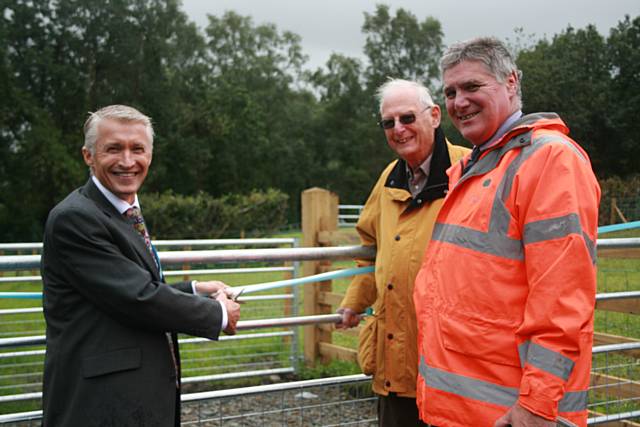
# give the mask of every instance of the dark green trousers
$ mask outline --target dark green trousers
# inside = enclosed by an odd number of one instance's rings
[[[398,397],[396,393],[391,393],[387,396],[378,395],[378,425],[381,427],[427,427],[428,425],[419,420],[416,398]]]

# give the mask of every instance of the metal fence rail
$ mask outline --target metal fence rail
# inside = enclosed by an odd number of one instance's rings
[[[287,375],[295,372],[299,359],[299,332],[297,328],[283,326],[258,333],[242,333],[232,337],[222,336],[219,342],[180,337],[181,351],[183,358],[183,379],[185,384],[200,384],[233,379],[229,372],[239,372],[241,377]],[[29,306],[35,304],[40,305],[40,301],[24,301],[24,306],[17,308],[0,309],[0,327],[4,332],[0,332],[0,348],[5,350],[0,355],[0,413],[7,412],[5,408],[7,403],[39,399],[44,355],[44,321],[42,317],[42,308]],[[206,259],[196,264],[185,262],[181,259],[172,264],[168,261],[163,263],[180,269],[187,267],[189,271],[165,269],[165,275],[169,278],[202,274],[213,275],[228,275],[226,280],[232,278],[231,284],[251,283],[257,277],[298,277],[298,262],[285,263],[284,259],[265,262],[252,266],[235,262],[228,268],[217,268]],[[243,318],[252,320],[276,317],[298,315],[298,291],[294,288],[286,294],[271,292],[267,294],[244,296]],[[39,268],[39,253],[42,244],[0,244],[0,251],[14,254],[0,256],[0,260],[28,259],[28,263],[19,265],[15,270],[0,269],[0,281],[15,289],[32,286],[41,280],[39,275],[21,276],[25,271]],[[177,248],[202,248],[208,250],[212,247],[255,247],[274,246],[278,249],[286,249],[281,246],[298,246],[297,239],[235,239],[154,241],[168,252]],[[226,251],[210,251],[224,255]],[[30,255],[19,255],[26,250]]]
[[[356,225],[364,205],[357,205],[340,204],[338,207],[338,227],[351,227]]]
[[[245,249],[186,251],[159,252],[159,257],[163,266],[189,263],[196,264],[212,264],[256,262],[310,261],[315,260],[334,260],[360,258],[375,258],[375,247],[349,246],[343,247],[317,247],[295,248]],[[39,269],[40,263],[40,255],[9,255],[0,257],[0,271],[12,271],[35,270]],[[609,239],[613,240],[623,240],[621,239]]]
[[[244,239],[200,239],[178,240],[153,240],[152,242],[156,248],[185,247],[204,247],[227,246],[262,246],[293,245],[297,242],[295,238],[246,238]],[[40,252],[43,246],[42,242],[28,242],[24,243],[0,243],[0,251],[9,251],[13,252],[18,251],[35,251]]]

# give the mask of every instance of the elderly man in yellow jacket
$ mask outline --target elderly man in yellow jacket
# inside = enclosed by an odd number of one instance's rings
[[[359,362],[364,373],[373,375],[373,390],[379,397],[378,410],[379,426],[404,426],[423,425],[419,420],[415,401],[418,360],[417,351],[417,327],[412,298],[414,281],[433,230],[433,226],[448,187],[447,169],[470,150],[448,143],[440,127],[441,113],[440,107],[434,103],[427,88],[417,82],[396,79],[385,82],[377,91],[381,118],[379,124],[384,131],[389,146],[400,158],[390,163],[381,174],[366,203],[356,227],[363,245],[377,247],[375,273],[357,276],[351,283],[338,311],[343,316],[337,328],[353,327],[359,324],[362,311],[372,306],[374,314],[368,317],[360,334]],[[365,266],[372,263],[359,259],[358,265]]]

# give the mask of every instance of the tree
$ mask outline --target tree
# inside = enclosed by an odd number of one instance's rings
[[[310,76],[310,81],[320,96],[320,109],[315,144],[312,149],[317,163],[312,175],[315,183],[336,192],[343,200],[363,204],[381,168],[392,159],[392,154],[386,146],[382,132],[376,125],[376,105],[372,92],[366,89],[366,83],[363,78],[362,64],[356,59],[333,53],[323,69],[319,69]]]
[[[299,193],[307,184],[306,167],[309,121],[313,120],[316,102],[309,93],[294,88],[306,59],[302,53],[299,36],[286,32],[281,32],[273,25],[254,25],[250,18],[229,11],[220,17],[211,16],[205,31],[202,60],[193,84],[197,88],[187,102],[180,105],[171,138],[166,147],[171,156],[158,159],[166,183],[178,193],[193,194],[203,190],[216,197],[231,193],[244,193],[256,189],[279,188],[291,196],[292,204],[297,204]],[[177,168],[172,166],[178,159],[183,167]]]
[[[610,75],[606,54],[606,45],[604,37],[599,34],[592,24],[583,29],[568,28],[550,41],[543,39],[530,50],[522,50],[517,59],[518,66],[524,71],[522,83],[524,112],[551,111],[557,112],[569,126],[572,136],[590,155],[595,171],[601,176],[610,173],[616,161],[610,142],[613,129],[610,122],[607,118],[611,107],[608,102]]]
[[[387,77],[401,78],[420,81],[426,85],[431,86],[433,81],[439,76],[438,61],[442,53],[442,41],[443,35],[440,22],[432,17],[428,17],[420,23],[415,15],[401,8],[396,11],[395,18],[390,15],[388,5],[377,5],[375,12],[371,15],[365,12],[365,19],[362,30],[366,37],[364,51],[370,62],[366,74],[369,88],[375,88],[382,84]]]
[[[606,119],[611,126],[613,132],[603,143],[611,153],[612,166],[607,169],[606,175],[629,175],[640,171],[640,144],[638,140],[640,133],[640,122],[637,118],[640,110],[640,16],[633,19],[627,16],[612,29],[607,40],[607,56],[611,79],[607,94],[609,107]]]
[[[175,85],[182,82],[175,67],[192,63],[184,58],[188,51],[179,42],[187,34],[193,41],[196,29],[179,10],[179,0],[117,0],[105,2],[95,0],[39,1],[18,0],[2,2],[0,22],[2,64],[0,70],[6,78],[0,88],[7,96],[0,99],[0,139],[3,156],[0,168],[0,184],[9,190],[0,202],[0,211],[19,212],[8,217],[8,221],[2,223],[4,238],[40,240],[42,226],[49,210],[69,192],[83,183],[88,173],[79,152],[82,142],[82,124],[88,112],[108,104],[123,103],[135,106],[154,118],[158,135],[156,151],[163,151],[163,137],[173,125],[173,109],[186,90]],[[148,185],[153,188],[153,174]]]

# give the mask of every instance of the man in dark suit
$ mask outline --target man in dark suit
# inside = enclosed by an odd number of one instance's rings
[[[43,385],[43,426],[136,426],[178,426],[180,415],[180,368],[176,332],[217,339],[221,330],[233,335],[240,314],[239,305],[227,298],[222,282],[184,282],[171,285],[164,283],[160,265],[139,212],[130,208],[139,208],[137,193],[145,178],[152,158],[153,132],[149,118],[131,107],[114,105],[92,113],[85,124],[85,142],[82,152],[92,176],[84,186],[74,191],[51,211],[45,229],[42,265],[47,344]]]

